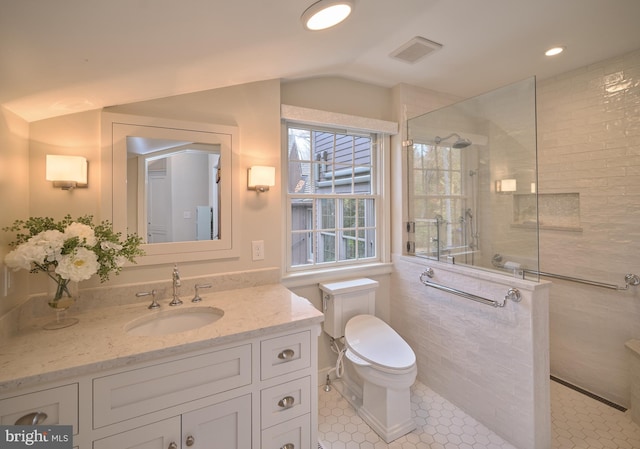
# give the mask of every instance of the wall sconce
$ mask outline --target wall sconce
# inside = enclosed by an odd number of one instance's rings
[[[496,192],[503,193],[508,193],[515,192],[517,188],[517,184],[516,179],[504,179],[495,181],[495,188]]]
[[[275,167],[263,166],[253,166],[248,169],[248,190],[254,190],[258,192],[265,192],[269,190],[269,188],[275,185]]]
[[[76,156],[46,155],[46,181],[53,181],[53,186],[65,190],[70,190],[76,188],[83,188],[88,186],[88,163],[85,157]]]

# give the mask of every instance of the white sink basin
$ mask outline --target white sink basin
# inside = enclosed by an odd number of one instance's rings
[[[223,311],[214,307],[187,307],[157,312],[151,312],[151,315],[136,319],[126,324],[124,328],[127,334],[139,336],[160,336],[192,330],[212,323],[220,319],[224,315]]]

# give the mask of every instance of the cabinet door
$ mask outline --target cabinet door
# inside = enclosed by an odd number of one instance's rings
[[[198,410],[184,414],[182,418],[183,432],[182,448],[189,446],[200,449],[251,449],[251,395],[246,395],[241,397],[233,399]]]
[[[169,449],[173,442],[175,448],[180,448],[180,417],[174,417],[125,432],[94,441],[93,445],[93,449]]]

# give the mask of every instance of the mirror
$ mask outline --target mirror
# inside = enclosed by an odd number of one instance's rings
[[[234,146],[238,143],[237,127],[187,122],[103,112],[102,204],[103,218],[112,221],[115,230],[124,234],[137,233],[148,243],[144,247],[146,255],[138,260],[138,264],[147,264],[236,257],[238,253],[238,235],[232,228],[234,210],[232,173],[238,160]]]
[[[145,138],[136,136],[127,136],[127,228],[136,230],[146,243],[158,243],[203,240],[216,240],[220,238],[220,188],[220,146],[195,142]]]

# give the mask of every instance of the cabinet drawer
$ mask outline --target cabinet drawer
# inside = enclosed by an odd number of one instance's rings
[[[8,398],[0,401],[0,424],[5,425],[14,425],[18,419],[26,415],[39,412],[47,415],[46,419],[40,424],[59,425],[72,425],[74,434],[78,433],[78,384],[72,384],[63,386],[21,395]]]
[[[251,384],[251,345],[237,347],[185,358],[103,377],[94,379],[93,384],[93,396],[94,428],[98,428],[204,397],[246,385]]]
[[[264,380],[309,367],[311,362],[310,357],[310,331],[306,331],[266,340],[261,342],[261,378]]]
[[[267,429],[262,431],[261,440],[261,449],[281,449],[285,447],[293,449],[300,449],[315,448],[310,441],[310,415],[307,414]]]
[[[305,377],[294,381],[279,385],[261,391],[261,412],[262,428],[264,429],[310,412],[311,392],[310,386],[311,382],[310,377]]]

